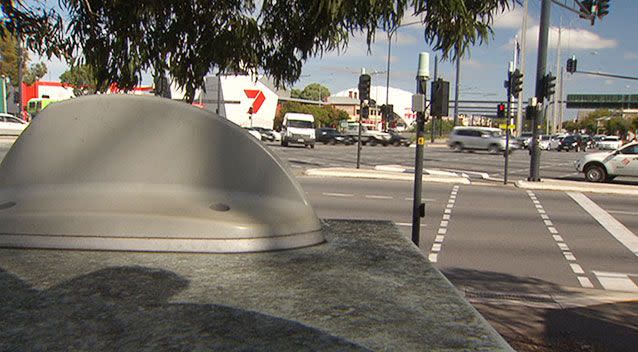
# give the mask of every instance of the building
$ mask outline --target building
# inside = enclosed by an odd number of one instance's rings
[[[369,122],[376,124],[381,124],[381,112],[379,107],[386,104],[386,91],[388,96],[387,104],[393,105],[395,117],[399,117],[405,125],[409,126],[414,124],[416,120],[416,113],[413,112],[411,106],[413,93],[396,88],[390,87],[387,91],[385,86],[371,86],[370,91],[370,98],[376,103],[375,106],[370,108],[369,115]],[[359,101],[357,88],[350,88],[331,95],[328,99],[328,103],[336,108],[346,111],[353,120],[358,119],[359,113]]]

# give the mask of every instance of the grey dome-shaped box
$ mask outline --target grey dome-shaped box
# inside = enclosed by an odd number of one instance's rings
[[[0,165],[0,246],[12,247],[193,252],[239,252],[272,250],[313,245],[323,241],[320,223],[300,186],[281,161],[268,149],[238,126],[207,111],[182,103],[159,98],[119,95],[100,95],[80,98],[53,104],[42,111],[16,141]]]

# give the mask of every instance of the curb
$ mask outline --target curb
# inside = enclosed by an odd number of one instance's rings
[[[544,179],[539,182],[534,182],[519,180],[515,182],[515,186],[519,188],[537,190],[571,191],[579,192],[608,194],[629,195],[638,195],[638,187],[629,185],[602,184],[596,183],[589,183],[574,181],[570,181],[551,179]]]
[[[333,168],[324,168],[322,169],[309,169],[305,171],[305,176],[330,177],[360,178],[375,179],[413,181],[415,176],[413,174],[365,169]],[[423,181],[442,183],[448,183],[469,184],[471,183],[468,179],[461,177],[455,176],[423,175]]]

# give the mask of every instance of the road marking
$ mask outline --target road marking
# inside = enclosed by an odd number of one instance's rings
[[[448,199],[448,204],[446,205],[446,209],[444,209],[443,219],[440,223],[435,239],[429,254],[428,258],[430,262],[435,263],[437,262],[439,252],[441,252],[442,244],[446,236],[444,236],[447,232],[447,228],[449,224],[450,217],[451,211],[454,206],[456,195],[460,186],[456,185],[453,188]]]
[[[351,197],[355,196],[353,194],[335,193],[323,193],[321,194],[325,196],[338,197]]]
[[[412,227],[412,223],[408,223],[398,222],[400,223],[395,223],[397,226]],[[424,224],[420,224],[420,227],[425,227],[428,225]]]
[[[638,286],[630,279],[628,275],[624,274],[607,272],[603,272],[593,271],[594,274],[603,287],[607,290],[619,291],[632,292],[638,292]]]
[[[590,279],[585,276],[580,276],[585,274],[584,271],[580,265],[576,263],[576,259],[574,255],[562,237],[558,235],[558,231],[555,227],[549,216],[543,208],[536,196],[532,191],[528,190],[527,193],[537,210],[547,229],[552,235],[552,237],[570,266],[571,270],[577,275],[577,278],[581,286],[585,288],[593,288],[594,286]]]
[[[365,195],[365,198],[372,199],[382,199],[389,200],[387,199],[392,199],[394,198],[389,196],[373,195]]]
[[[638,215],[638,212],[623,211],[619,210],[607,210],[608,213],[613,214],[630,215]]]
[[[570,266],[572,270],[575,274],[584,274],[584,270],[582,268],[579,264],[571,263],[570,262]]]
[[[576,259],[574,255],[572,254],[574,253],[568,252],[563,252],[564,257],[569,261],[576,261]]]
[[[586,277],[580,276],[577,277],[582,287],[587,288],[594,288],[594,286],[590,280]]]
[[[634,255],[638,256],[638,237],[632,232],[630,230],[583,194],[576,192],[566,192],[570,197],[586,211],[598,222],[613,236],[622,244],[631,251]]]

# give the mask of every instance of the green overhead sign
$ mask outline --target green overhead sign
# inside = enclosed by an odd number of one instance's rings
[[[602,109],[606,108],[609,109],[638,109],[638,94],[567,94],[567,108]]]

